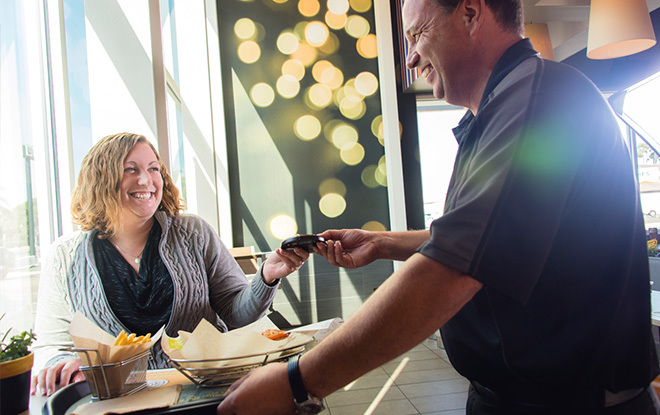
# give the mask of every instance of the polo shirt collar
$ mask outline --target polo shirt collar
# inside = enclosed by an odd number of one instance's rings
[[[489,96],[498,84],[516,67],[524,60],[539,54],[534,49],[530,40],[526,38],[517,42],[505,51],[494,67],[489,78],[480,102],[479,108],[482,108],[489,98]],[[468,128],[474,116],[471,111],[468,110],[464,117],[460,121],[458,126],[453,130],[456,137],[460,144],[463,129]]]

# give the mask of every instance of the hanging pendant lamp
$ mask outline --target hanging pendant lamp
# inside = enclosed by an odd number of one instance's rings
[[[540,55],[543,58],[551,60],[555,60],[554,53],[549,33],[548,27],[546,23],[533,23],[525,25],[525,37],[530,39],[534,48]]]
[[[645,50],[657,44],[646,0],[591,0],[588,34],[587,51],[587,57],[593,59],[610,59],[634,54]]]

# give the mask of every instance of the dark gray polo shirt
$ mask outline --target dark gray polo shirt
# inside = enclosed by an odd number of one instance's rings
[[[633,163],[611,108],[594,85],[584,76],[568,65],[540,59],[527,39],[512,45],[494,68],[476,116],[468,112],[454,131],[459,147],[443,216],[432,222],[430,239],[417,250],[426,256],[469,275],[482,282],[484,287],[442,330],[443,340],[452,363],[461,374],[506,396],[516,397],[522,393],[572,394],[592,389],[598,397],[604,389],[615,391],[646,386],[659,372],[651,331],[650,291],[644,227]]]

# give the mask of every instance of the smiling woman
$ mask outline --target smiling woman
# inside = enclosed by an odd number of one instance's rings
[[[250,282],[211,226],[198,216],[182,213],[183,204],[178,191],[154,147],[143,135],[124,133],[105,137],[95,144],[83,160],[71,207],[73,219],[81,230],[56,240],[45,260],[39,290],[35,328],[37,334],[35,376],[32,381],[32,393],[53,393],[58,379],[60,386],[82,379],[78,370],[81,362],[74,354],[59,352],[60,348],[74,346],[68,331],[74,312],[79,311],[102,329],[115,336],[123,330],[140,335],[157,332],[163,326],[169,336],[176,336],[180,330],[192,331],[203,317],[222,331],[248,324],[262,317],[274,298],[280,279],[299,269],[310,255],[304,250],[287,251],[275,250]],[[154,359],[149,362],[151,368],[169,367],[159,345],[152,348]]]

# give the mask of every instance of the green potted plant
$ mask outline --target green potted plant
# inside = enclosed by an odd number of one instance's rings
[[[21,333],[13,336],[7,340],[11,328],[0,338],[0,414],[14,415],[28,410],[29,406],[29,396],[31,372],[33,361],[33,354],[28,348],[36,338],[32,331],[24,331]],[[4,313],[0,318],[0,320],[4,317]]]

